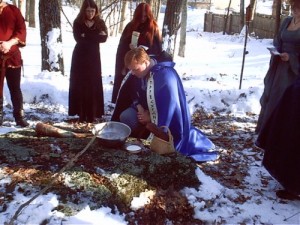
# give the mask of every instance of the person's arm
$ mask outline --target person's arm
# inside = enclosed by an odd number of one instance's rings
[[[9,52],[12,48],[13,46],[17,45],[20,47],[22,47],[26,45],[26,27],[24,19],[19,9],[13,6],[12,9],[13,14],[14,12],[15,18],[15,26],[11,29],[13,29],[13,34],[11,38],[9,40],[3,41],[0,44],[0,48],[1,52],[5,53],[5,54]]]
[[[13,39],[10,44],[13,45],[19,45],[19,47],[22,47],[26,45],[26,26],[25,21],[20,11],[17,7],[13,7],[13,12],[15,15],[15,20],[16,18],[15,25],[13,35],[11,39]]]
[[[155,53],[157,55],[161,53],[162,51],[162,41],[161,37],[160,32],[159,30],[156,30],[156,32],[154,36],[153,45],[153,53]]]
[[[285,19],[280,26],[280,27],[277,34],[276,35],[273,41],[273,44],[280,53],[282,53],[282,41],[281,36],[284,29],[286,29],[289,24],[291,20],[291,18],[289,17]]]
[[[73,24],[73,34],[75,41],[79,43],[80,42],[85,41],[85,35],[86,35],[81,29],[81,25],[75,20]]]
[[[97,21],[100,23],[96,31],[91,30],[91,32],[87,32],[86,35],[86,39],[87,39],[92,42],[102,43],[106,41],[108,37],[108,33],[107,28],[103,20],[101,18],[100,21]]]
[[[149,122],[151,123],[147,123],[146,125],[146,129],[150,131],[152,133],[157,137],[158,137],[163,140],[168,141],[169,141],[169,137],[167,133],[163,131],[163,130],[153,123]]]

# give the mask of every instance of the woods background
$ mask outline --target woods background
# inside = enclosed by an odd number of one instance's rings
[[[224,34],[238,33],[242,30],[246,23],[252,22],[255,15],[256,0],[234,0],[239,2],[240,8],[240,12],[235,12],[231,6],[232,0],[221,1],[219,0],[148,0],[144,1],[122,0],[95,0],[101,12],[101,16],[104,20],[108,28],[110,36],[116,36],[122,32],[127,22],[131,19],[136,5],[142,2],[146,2],[150,4],[157,21],[159,16],[164,15],[163,24],[161,32],[163,37],[163,45],[165,50],[174,56],[175,52],[176,43],[179,43],[178,50],[178,55],[184,57],[185,53],[186,35],[187,7],[199,7],[208,9],[208,10],[221,2],[227,6],[224,11],[224,15],[217,15],[222,20],[218,24],[218,29],[213,27],[212,21],[208,26],[205,22],[206,27],[204,31],[214,32],[218,32],[222,29]],[[73,22],[68,19],[63,10],[63,6],[70,6],[79,8],[84,0],[13,0],[12,3],[20,8],[29,27],[36,27],[36,23],[39,23],[41,40],[42,56],[41,63],[42,67],[41,70],[58,71],[64,74],[64,63],[62,51],[55,58],[49,56],[53,53],[50,46],[54,44],[57,46],[62,45],[61,26],[61,17],[65,16],[71,27]],[[273,7],[271,18],[272,19],[271,28],[274,31],[266,37],[273,36],[278,30],[282,16],[289,14],[289,3],[285,0],[271,0]],[[231,20],[233,14],[238,14],[238,21],[235,22],[235,30],[228,29],[228,24]],[[246,21],[245,8],[251,5],[252,9],[251,21]],[[37,3],[38,5],[38,14],[35,13]],[[181,39],[178,42],[177,37]],[[39,18],[35,18],[37,14]]]

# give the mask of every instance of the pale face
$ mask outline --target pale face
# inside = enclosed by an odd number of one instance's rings
[[[149,63],[146,61],[140,64],[135,62],[133,62],[128,66],[128,68],[130,71],[131,69],[131,73],[137,77],[140,78],[142,78],[146,76],[148,72],[148,67]]]
[[[142,15],[141,22],[142,23],[143,23],[147,20],[147,16],[145,12],[145,10]]]
[[[88,20],[92,20],[94,18],[96,11],[96,9],[94,8],[88,7],[87,9],[86,7],[85,14],[86,12],[86,17]]]

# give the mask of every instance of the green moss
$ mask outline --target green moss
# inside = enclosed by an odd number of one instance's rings
[[[88,201],[91,209],[103,206],[116,207],[122,212],[126,212],[130,211],[130,205],[133,198],[138,196],[146,190],[152,190],[156,191],[162,189],[166,190],[171,187],[175,191],[179,191],[184,187],[199,186],[199,182],[195,172],[197,166],[193,160],[178,153],[174,153],[169,155],[160,155],[149,150],[143,151],[137,154],[131,154],[121,148],[117,149],[102,148],[96,140],[84,154],[79,157],[72,168],[65,172],[65,182],[52,189],[60,196],[61,211],[68,215],[76,213]],[[31,168],[37,165],[45,171],[51,171],[54,164],[58,169],[64,166],[79,152],[84,149],[92,138],[67,138],[37,137],[34,130],[26,129],[21,132],[15,132],[4,135],[0,135],[0,155],[2,160],[21,164],[24,167]],[[63,151],[53,157],[53,152],[51,148],[51,144],[57,146]],[[17,162],[25,159],[25,161]]]
[[[95,181],[89,173],[82,171],[78,171],[74,170],[76,171],[66,171],[65,175],[67,182],[67,186],[68,186],[75,189],[79,189],[84,192],[88,197],[88,195],[93,196],[93,198],[97,199],[101,202],[104,202],[111,197],[112,193],[111,192],[105,185],[97,183]]]
[[[118,194],[124,203],[128,206],[130,206],[130,204],[133,198],[139,196],[140,193],[145,191],[146,189],[150,189],[150,188],[146,181],[135,176],[128,174],[122,174],[112,179],[112,183],[113,181],[117,187],[118,191]]]

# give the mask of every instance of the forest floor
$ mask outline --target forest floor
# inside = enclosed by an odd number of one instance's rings
[[[82,201],[88,201],[92,210],[103,206],[107,206],[113,208],[117,207],[118,211],[126,214],[126,221],[130,224],[154,224],[165,224],[165,221],[170,221],[174,224],[201,224],[205,222],[193,218],[194,210],[181,191],[184,187],[199,187],[201,183],[195,173],[196,168],[200,168],[207,175],[229,189],[235,189],[248,188],[244,178],[249,175],[249,165],[262,160],[263,151],[253,146],[255,136],[253,132],[255,124],[255,115],[250,115],[246,118],[240,118],[229,115],[222,115],[218,112],[208,113],[200,109],[193,114],[193,124],[208,134],[220,151],[220,157],[216,162],[198,163],[177,153],[162,156],[150,151],[146,142],[143,142],[144,146],[143,151],[137,154],[129,153],[123,149],[110,149],[100,146],[96,140],[83,155],[78,158],[69,168],[58,176],[47,192],[52,192],[60,196],[60,205],[54,209],[60,211],[68,216],[73,215],[81,210],[79,206]],[[11,182],[2,187],[5,191],[0,193],[0,212],[5,212],[9,204],[14,198],[14,190],[25,194],[30,195],[41,189],[46,187],[56,174],[72,159],[90,143],[92,137],[78,138],[65,138],[43,137],[38,136],[32,127],[0,136],[0,160],[1,176],[7,176],[11,177]],[[131,201],[142,193],[148,193],[150,197],[149,203],[142,208],[134,211],[131,207]],[[90,127],[86,124],[70,123],[65,123],[60,128],[79,133],[85,133],[90,131]],[[248,200],[246,196],[241,195],[234,200],[237,204],[241,204]],[[207,209],[215,203],[206,202]],[[135,139],[128,139],[128,142],[135,142]],[[267,185],[268,179],[262,182]],[[244,149],[250,149],[251,154]],[[21,188],[20,183],[26,184]]]

